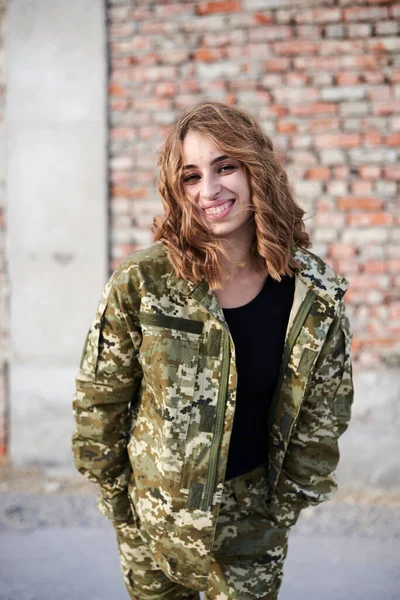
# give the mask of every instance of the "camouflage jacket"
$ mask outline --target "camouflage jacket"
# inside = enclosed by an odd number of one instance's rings
[[[191,588],[205,590],[211,552],[223,486],[235,408],[237,376],[234,345],[216,296],[205,281],[197,285],[176,277],[162,245],[158,243],[146,250],[135,253],[117,268],[106,287],[87,337],[78,376],[74,408],[77,427],[72,441],[77,469],[91,480],[100,484],[102,513],[115,521],[135,521],[159,565],[170,578]],[[296,272],[294,301],[289,319],[279,379],[266,426],[269,443],[268,477],[270,493],[267,499],[272,521],[283,528],[294,524],[302,508],[329,498],[337,485],[333,474],[339,458],[338,438],[347,427],[352,399],[349,326],[342,300],[348,283],[321,260],[309,252],[293,246],[292,251],[301,268]]]

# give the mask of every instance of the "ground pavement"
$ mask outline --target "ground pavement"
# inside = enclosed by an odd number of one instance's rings
[[[97,511],[95,499],[96,489],[81,478],[42,473],[38,470],[16,471],[4,468],[0,469],[0,600],[128,600],[120,574],[113,528]],[[346,490],[339,495],[335,501],[304,511],[290,538],[290,546],[280,600],[400,600],[400,494],[386,494],[379,490],[361,490],[350,492]]]

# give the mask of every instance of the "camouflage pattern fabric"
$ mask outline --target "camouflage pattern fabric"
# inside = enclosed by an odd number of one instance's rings
[[[265,473],[265,466],[261,466],[251,472],[226,482],[222,496],[220,513],[218,517],[207,588],[204,596],[210,600],[252,600],[256,599],[276,600],[282,580],[282,569],[287,550],[288,529],[275,524],[267,507],[268,485]],[[117,537],[123,575],[128,592],[132,599],[139,600],[150,598],[154,600],[199,600],[198,593],[170,580],[158,566],[140,535],[140,528],[135,524],[116,524]]]
[[[140,524],[140,534],[155,561],[170,580],[192,589],[207,589],[217,520],[220,511],[230,439],[235,409],[237,377],[234,346],[216,296],[203,280],[198,286],[175,275],[162,244],[158,243],[146,250],[134,254],[117,268],[106,287],[84,348],[73,407],[76,420],[73,448],[77,470],[100,485],[101,497],[99,506],[104,515],[121,524],[132,521]],[[339,458],[338,439],[348,425],[352,400],[349,326],[342,299],[347,287],[346,281],[310,252],[293,247],[292,251],[300,266],[295,275],[295,296],[288,326],[280,376],[265,431],[269,439],[268,488],[268,509],[277,525],[286,528],[294,524],[301,508],[330,498],[336,487],[334,472]]]

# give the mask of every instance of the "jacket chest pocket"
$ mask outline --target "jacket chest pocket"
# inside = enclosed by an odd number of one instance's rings
[[[155,381],[153,389],[162,409],[163,427],[163,433],[167,437],[185,440],[189,423],[195,388],[199,357],[199,340],[189,339],[185,336],[171,337],[162,333],[157,340],[155,349],[152,356],[153,373]]]
[[[168,328],[153,324],[142,327],[142,342],[139,357],[142,367],[145,386],[149,393],[145,395],[151,403],[152,421],[160,437],[161,446],[160,451],[161,467],[165,475],[178,482],[182,471],[187,434],[191,418],[198,370],[202,323],[198,323],[198,333],[192,330],[195,322],[189,321],[188,327],[190,331],[179,329]],[[179,325],[182,326],[183,319],[179,319]]]

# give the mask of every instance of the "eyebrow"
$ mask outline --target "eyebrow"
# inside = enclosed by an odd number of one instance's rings
[[[224,155],[223,155],[216,158],[211,161],[210,166],[214,166],[213,165],[226,159],[228,159],[228,156]],[[183,170],[187,170],[193,168],[197,168],[197,166],[192,164],[188,164],[183,167]]]

